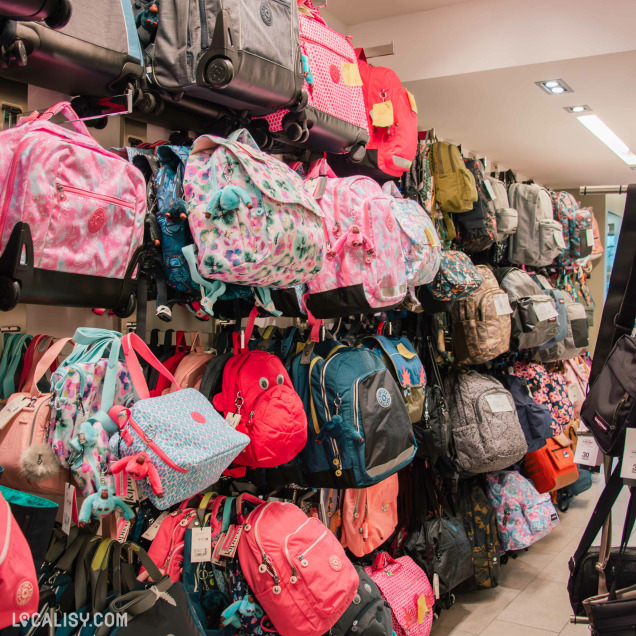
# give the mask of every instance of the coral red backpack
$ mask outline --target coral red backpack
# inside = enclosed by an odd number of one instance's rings
[[[213,396],[213,405],[237,430],[249,436],[251,441],[235,460],[233,464],[255,468],[269,468],[281,465],[293,459],[304,447],[307,441],[307,420],[301,399],[294,389],[289,376],[280,359],[264,351],[249,351],[247,346],[241,347],[238,341],[238,333],[235,338],[235,355],[229,359],[223,370],[222,393]],[[244,337],[244,342],[249,343],[257,311],[253,308]]]
[[[373,164],[383,173],[391,177],[400,177],[410,169],[416,155],[418,144],[417,114],[414,98],[402,84],[398,76],[393,70],[368,64],[362,49],[356,49],[359,70],[362,80],[370,137],[364,162],[366,164]],[[373,124],[380,122],[377,116],[373,118],[372,112],[378,105],[388,101],[392,104],[393,121],[392,125],[382,126]],[[391,120],[390,116],[387,123]]]

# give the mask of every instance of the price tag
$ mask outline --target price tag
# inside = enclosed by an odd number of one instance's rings
[[[485,179],[487,180],[484,180],[484,185],[489,196],[491,200],[495,200],[496,196],[489,180]]]
[[[211,535],[211,526],[201,528],[197,527],[191,528],[191,562],[194,563],[207,562],[211,561],[212,556]]]
[[[592,467],[600,466],[603,460],[603,455],[595,441],[593,436],[579,436],[578,438],[576,451],[575,453],[574,462],[581,465]]]
[[[632,480],[636,480],[636,429],[632,428],[628,428],[626,431],[626,437],[621,470],[621,478]]]
[[[241,415],[237,413],[228,413],[226,417],[226,421],[232,428],[236,429],[241,420]]]
[[[425,594],[422,594],[418,599],[417,604],[418,610],[418,614],[417,618],[418,624],[423,624],[429,610]]]
[[[413,94],[409,91],[407,91],[410,104],[413,111],[417,114],[418,110],[415,98]]]
[[[313,198],[317,200],[321,198],[324,194],[326,189],[327,183],[327,177],[323,176],[318,177],[310,179],[304,182],[304,186],[307,191]]]
[[[20,396],[10,401],[0,412],[0,431],[23,409],[30,403],[30,399],[24,396]]]
[[[77,515],[76,492],[74,486],[68,483],[65,486],[64,506],[63,513],[62,531],[67,535],[69,535],[72,521],[78,522]]]
[[[428,226],[424,226],[424,230],[427,237],[431,246],[436,247],[440,247],[441,245],[437,234],[434,229]]]
[[[594,232],[592,228],[586,230],[586,241],[588,246],[593,246],[594,244]]]
[[[494,303],[497,316],[510,315],[512,311],[507,293],[500,294],[496,294],[493,298]]]
[[[538,322],[543,322],[558,317],[558,313],[554,306],[551,302],[538,302],[533,304],[533,308],[535,312]]]
[[[485,398],[492,412],[493,413],[497,413],[510,412],[514,410],[514,406],[511,404],[510,400],[506,394],[500,393],[501,394],[487,395]]]
[[[150,541],[154,540],[162,523],[169,513],[168,511],[163,511],[159,516],[153,523],[144,533],[141,537]]]
[[[433,582],[433,586],[435,598],[438,599],[440,598],[439,581],[439,575],[436,573],[434,573]]]
[[[566,247],[562,231],[560,230],[555,230],[554,233],[554,238],[555,242],[559,248],[563,249]]]
[[[575,382],[568,385],[568,396],[571,402],[573,403],[581,401],[584,401],[585,397],[581,388],[578,383]]]
[[[394,115],[393,106],[391,100],[374,104],[371,112],[372,122],[374,126],[381,127],[391,127],[394,123]]]
[[[353,87],[362,86],[363,82],[360,74],[358,65],[355,63],[348,63],[343,61],[341,64],[341,70],[344,83],[347,86]]]

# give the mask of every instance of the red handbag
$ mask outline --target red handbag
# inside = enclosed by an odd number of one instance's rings
[[[574,461],[574,450],[568,446],[562,446],[556,439],[552,438],[547,440],[546,446],[525,456],[524,471],[527,477],[531,479],[539,493],[551,492],[560,489],[577,481],[579,477],[578,469]]]

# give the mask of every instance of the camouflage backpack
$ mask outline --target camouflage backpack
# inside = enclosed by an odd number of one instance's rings
[[[496,518],[494,509],[483,490],[473,479],[459,484],[459,490],[456,498],[457,512],[464,524],[468,538],[473,548],[473,564],[474,574],[473,579],[468,581],[468,585],[474,588],[484,589],[497,587],[499,582],[500,562],[500,545]]]

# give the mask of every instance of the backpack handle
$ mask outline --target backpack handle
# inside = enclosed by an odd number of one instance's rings
[[[54,116],[61,113],[72,125],[76,132],[88,137],[93,140],[92,136],[89,132],[85,124],[80,119],[77,113],[73,109],[70,102],[60,102],[45,111],[36,118],[37,121],[44,121],[49,120]]]
[[[255,324],[255,320],[258,314],[258,309],[255,305],[250,312],[245,331],[243,333],[243,342],[241,342],[241,334],[235,331],[232,335],[235,355],[248,352],[249,348],[248,344],[251,338]]]
[[[31,395],[37,395],[40,393],[37,384],[44,375],[49,367],[53,365],[68,342],[72,342],[72,338],[62,338],[51,345],[37,363],[34,369],[25,383],[24,386]]]
[[[170,381],[178,389],[182,389],[173,376],[159,360],[155,356],[139,336],[134,333],[129,333],[121,339],[122,346],[130,377],[140,399],[146,399],[150,397],[149,390],[137,356],[138,354],[162,375]]]
[[[336,175],[332,169],[329,165],[326,159],[324,157],[311,163],[309,170],[307,174],[306,179],[311,179],[316,178],[322,176],[329,178],[336,178]]]
[[[396,565],[401,567],[401,564],[390,556],[387,552],[383,552],[377,555],[373,567],[374,571],[380,571],[386,568],[387,564],[392,563]]]
[[[240,494],[236,501],[236,510],[238,523],[241,524],[245,523],[246,518],[243,514],[243,507],[244,503],[251,503],[260,506],[264,504],[263,500],[247,492]]]

